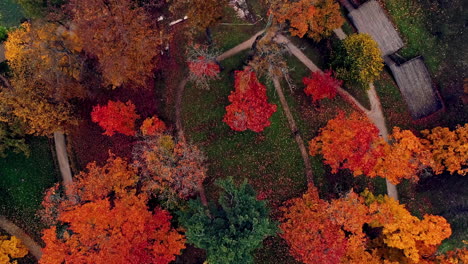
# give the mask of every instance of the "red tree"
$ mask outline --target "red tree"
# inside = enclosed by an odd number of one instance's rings
[[[264,128],[270,125],[269,119],[276,110],[276,105],[267,103],[266,87],[259,82],[255,73],[249,68],[247,68],[242,71],[235,71],[235,89],[228,98],[231,104],[226,107],[226,112],[223,121],[236,131],[244,131],[249,129],[255,132],[260,132],[264,130]]]
[[[313,103],[319,100],[326,98],[333,99],[337,93],[337,89],[343,82],[332,77],[332,71],[318,72],[311,72],[311,78],[305,77],[303,78],[303,82],[306,87],[304,91],[307,95],[311,96]]]
[[[135,121],[140,117],[135,111],[135,105],[130,101],[125,103],[118,101],[108,101],[108,105],[102,106],[98,105],[94,107],[91,115],[92,121],[97,123],[105,130],[104,135],[112,136],[116,133],[121,133],[125,135],[131,136],[135,136],[136,133],[135,128]]]

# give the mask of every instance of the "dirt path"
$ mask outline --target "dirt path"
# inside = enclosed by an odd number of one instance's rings
[[[258,32],[257,33],[247,40],[243,42],[229,50],[225,52],[217,57],[216,56],[216,61],[220,62],[221,61],[230,57],[244,50],[249,49],[250,49],[258,36],[264,32],[264,30]]]
[[[19,227],[12,222],[7,219],[3,216],[0,215],[0,228],[4,230],[9,234],[16,237],[21,240],[23,244],[27,247],[30,253],[38,260],[40,259],[42,255],[41,246],[36,242]]]
[[[386,140],[388,139],[388,131],[385,124],[385,119],[382,111],[381,104],[376,92],[374,85],[371,82],[368,92],[367,91],[371,105],[371,109],[370,110],[364,107],[351,95],[343,89],[339,88],[338,92],[344,99],[352,104],[356,108],[368,116],[369,119],[376,125],[379,130],[381,136]],[[285,37],[281,35],[279,35],[276,40],[280,43],[285,44],[292,54],[298,58],[304,65],[312,71],[321,71],[304,53],[293,44]],[[386,180],[387,186],[387,195],[397,200],[398,200],[398,193],[395,185]]]
[[[65,140],[65,135],[61,132],[54,132],[54,136],[55,150],[57,155],[57,159],[59,164],[59,167],[62,178],[62,182],[64,186],[66,189],[67,195],[71,195],[66,187],[67,186],[71,184],[73,182],[72,175],[69,162]]]
[[[177,88],[176,94],[175,105],[175,111],[176,127],[179,137],[185,139],[185,134],[183,128],[181,114],[181,109],[182,99],[185,87],[188,81],[188,77],[185,77],[179,84]],[[258,36],[264,32],[264,30],[258,32],[250,38],[218,56],[215,60],[219,62],[232,56],[246,49],[250,49]]]
[[[306,171],[306,176],[308,183],[313,185],[313,173],[308,153],[294,119],[286,100],[278,79],[274,74],[272,74],[273,78],[273,82],[274,86],[279,98],[284,112],[289,124],[292,133],[299,147]]]

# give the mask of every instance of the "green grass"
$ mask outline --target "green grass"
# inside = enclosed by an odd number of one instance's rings
[[[9,27],[16,26],[20,24],[20,20],[25,17],[24,16],[21,6],[16,3],[15,0],[0,0],[0,26]]]
[[[416,1],[400,0],[388,0],[385,3],[387,9],[395,22],[405,41],[405,46],[399,53],[408,59],[419,55],[423,56],[428,67],[431,72],[434,73],[438,71],[441,63],[445,60],[444,55],[448,46],[439,40],[426,29],[426,17],[425,12],[431,12],[428,10],[424,10]]]
[[[40,238],[40,232],[42,227],[35,215],[40,206],[43,196],[43,192],[57,181],[58,177],[54,167],[53,160],[47,138],[32,137],[27,139],[32,153],[28,159],[22,154],[8,153],[7,157],[0,160],[0,212],[5,215],[12,221],[23,228],[37,240]]]

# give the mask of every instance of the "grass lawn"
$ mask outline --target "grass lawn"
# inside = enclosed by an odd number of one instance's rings
[[[21,19],[24,18],[23,10],[22,10],[21,6],[16,3],[15,0],[1,0],[0,3],[0,26],[9,27],[15,26],[19,25]]]
[[[447,45],[441,42],[426,29],[426,18],[424,12],[425,12],[416,1],[400,0],[389,0],[384,2],[387,9],[392,17],[405,41],[405,46],[399,53],[408,59],[420,55],[424,56],[425,61],[430,71],[434,73],[438,70],[440,65],[444,60],[445,49],[447,49]]]
[[[38,219],[35,215],[40,206],[43,196],[44,191],[58,181],[58,175],[54,167],[53,160],[47,138],[37,137],[29,137],[28,142],[32,153],[28,159],[22,154],[8,153],[7,157],[0,160],[0,213],[4,215],[23,229],[33,237],[36,241],[40,241],[40,234],[42,227]]]

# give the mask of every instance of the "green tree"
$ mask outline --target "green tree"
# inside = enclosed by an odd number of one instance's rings
[[[269,219],[269,212],[264,201],[260,201],[256,199],[256,194],[252,187],[245,181],[237,188],[231,177],[226,180],[217,181],[217,185],[223,189],[219,199],[219,206],[211,205],[208,210],[204,207],[199,200],[192,200],[189,202],[188,209],[179,213],[181,224],[187,229],[186,234],[188,242],[207,251],[207,260],[209,264],[253,263],[251,252],[258,248],[265,237],[276,234],[277,224]]]
[[[367,88],[369,83],[377,79],[383,69],[383,61],[380,49],[379,50],[378,45],[369,34],[352,34],[335,48],[332,54],[332,66],[335,70],[338,78],[343,80],[351,84],[355,84]]]

